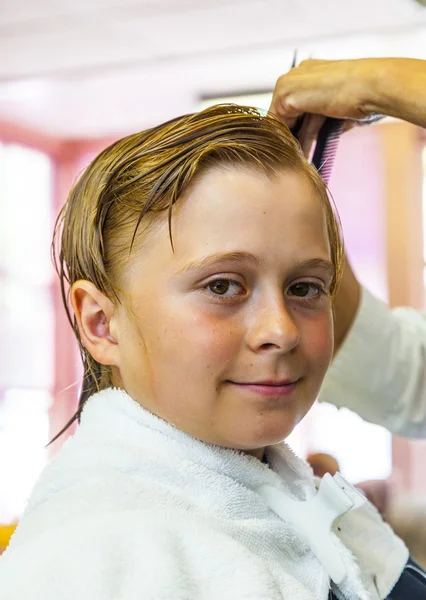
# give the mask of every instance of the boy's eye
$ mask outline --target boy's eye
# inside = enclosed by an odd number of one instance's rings
[[[207,289],[214,294],[220,296],[232,296],[236,295],[241,294],[242,286],[238,283],[234,281],[227,279],[217,279],[207,284]]]
[[[319,285],[309,282],[298,282],[290,287],[289,290],[290,295],[300,297],[307,298],[305,297],[313,298],[322,294],[324,292]]]

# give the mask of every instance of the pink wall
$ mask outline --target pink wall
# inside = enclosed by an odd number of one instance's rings
[[[341,219],[346,248],[353,267],[358,277],[365,286],[385,301],[388,297],[386,272],[387,268],[386,243],[386,208],[383,155],[381,146],[380,125],[353,129],[343,135],[340,141],[329,187],[337,207]]]
[[[342,137],[338,151],[330,187],[341,217],[344,236],[349,256],[356,273],[363,284],[378,296],[388,301],[391,306],[412,306],[420,309],[424,307],[423,265],[422,198],[423,175],[421,165],[421,153],[425,142],[418,128],[401,122],[389,121],[375,126],[355,129]],[[412,441],[393,437],[392,452],[395,484],[401,489],[422,492],[426,491],[426,442]]]

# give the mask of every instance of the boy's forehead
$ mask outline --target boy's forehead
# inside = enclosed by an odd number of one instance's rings
[[[280,259],[286,256],[297,262],[318,258],[327,259],[330,255],[326,221],[323,206],[312,185],[302,175],[285,172],[272,179],[262,174],[237,169],[233,171],[219,171],[209,172],[187,191],[173,207],[171,221],[172,249],[167,214],[163,213],[150,238],[156,248],[155,255],[161,250],[177,269],[184,269],[185,265],[212,255],[223,253],[234,254],[243,253],[253,255],[259,261]]]
[[[322,212],[322,205],[321,200],[314,186],[304,173],[285,170],[272,176],[257,171],[240,168],[214,169],[208,171],[187,188],[173,207],[174,214],[186,218],[208,215],[219,219],[222,214],[229,215],[246,209],[278,212],[282,214],[299,212],[306,208],[310,211],[316,208],[318,213]]]
[[[317,241],[327,236],[325,211],[320,198],[311,183],[300,173],[283,172],[272,179],[262,174],[240,170],[209,173],[179,199],[174,208],[172,220],[172,233],[174,239],[190,242],[192,235],[197,242],[207,244],[214,240],[226,244],[229,240],[240,238],[251,242],[257,238],[262,242],[277,240],[287,244],[293,241],[308,243]]]

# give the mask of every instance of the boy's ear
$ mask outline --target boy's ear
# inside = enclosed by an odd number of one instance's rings
[[[116,337],[112,334],[113,324],[113,320],[115,313],[115,307],[111,300],[103,293],[97,289],[93,283],[85,280],[79,280],[72,285],[70,297],[79,330],[82,343],[85,348],[96,361],[101,364],[113,366],[118,366],[119,353],[118,352],[118,343]]]

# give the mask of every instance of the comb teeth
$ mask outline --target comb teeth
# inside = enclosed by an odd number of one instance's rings
[[[337,133],[328,139],[322,155],[322,162],[319,167],[318,170],[326,184],[328,184],[331,174],[333,166],[339,143],[340,133]]]
[[[342,120],[331,118],[327,118],[319,132],[316,146],[312,160],[312,164],[316,167],[325,183],[328,184],[333,166],[335,157],[337,150],[343,124]]]

